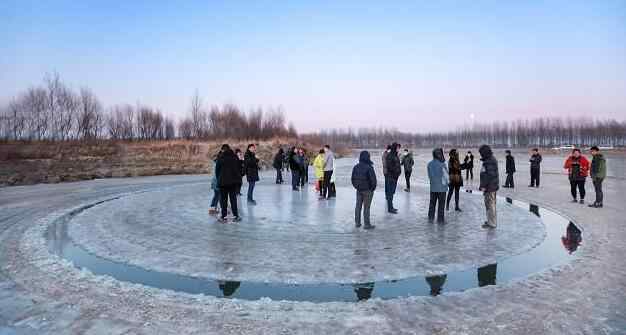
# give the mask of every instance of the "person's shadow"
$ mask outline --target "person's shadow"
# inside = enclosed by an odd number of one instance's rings
[[[372,295],[374,288],[374,284],[373,282],[370,282],[366,283],[361,283],[353,284],[354,291],[357,297],[358,301],[364,301],[370,299]]]
[[[219,288],[222,292],[224,297],[231,297],[237,290],[240,286],[240,282],[236,281],[218,281],[218,284]]]
[[[575,252],[582,242],[582,233],[574,223],[570,222],[567,227],[566,231],[566,235],[561,238],[563,245],[567,251],[571,254]]]
[[[540,213],[539,212],[539,207],[536,205],[530,204],[529,207],[529,211],[536,215],[537,217],[541,217]]]
[[[437,296],[440,294],[445,283],[447,278],[447,274],[441,274],[443,275],[438,275],[426,277],[425,279],[428,284],[429,284],[430,288],[430,295],[433,296]]]
[[[478,268],[477,271],[478,281],[479,287],[482,287],[490,285],[496,285],[497,269],[497,263],[493,263],[495,264],[491,264]]]

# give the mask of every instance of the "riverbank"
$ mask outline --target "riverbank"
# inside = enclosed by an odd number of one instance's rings
[[[111,141],[75,142],[0,143],[0,186],[29,185],[41,183],[54,183],[96,179],[161,175],[199,174],[210,173],[213,159],[222,143],[228,143],[234,148],[246,149],[248,142],[240,141],[195,141],[174,140],[170,141],[137,141],[133,142]],[[263,168],[270,167],[278,147],[287,148],[297,143],[304,146],[311,155],[319,150],[318,146],[306,143],[302,145],[297,139],[277,138],[272,140],[258,142],[257,154]]]

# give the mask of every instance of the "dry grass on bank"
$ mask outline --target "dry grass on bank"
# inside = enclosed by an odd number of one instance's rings
[[[210,172],[213,158],[223,143],[228,143],[232,147],[244,150],[250,142],[242,141],[194,141],[182,140],[160,141],[138,141],[128,142],[103,140],[88,142],[24,142],[0,143],[0,186],[45,183],[53,183],[101,178],[142,176],[172,174],[201,174]],[[285,148],[295,144],[302,145],[311,153],[319,151],[319,146],[299,143],[296,139],[277,138],[258,142],[257,154],[263,167],[269,167],[279,146]]]

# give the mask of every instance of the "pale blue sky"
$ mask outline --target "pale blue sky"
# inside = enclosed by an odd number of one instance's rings
[[[196,87],[208,104],[236,103],[246,108],[283,105],[288,117],[300,130],[311,131],[326,127],[387,126],[409,131],[452,129],[469,121],[469,114],[474,113],[478,121],[547,115],[563,115],[626,118],[626,1],[292,1],[288,2],[270,1],[211,1],[178,3],[151,1],[0,1],[0,102],[4,103],[27,86],[40,83],[46,72],[57,71],[71,87],[89,86],[106,105],[140,102],[158,107],[174,117],[184,115]]]

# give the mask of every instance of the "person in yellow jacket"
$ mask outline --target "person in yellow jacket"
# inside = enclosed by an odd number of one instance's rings
[[[320,150],[318,155],[315,158],[313,164],[315,171],[315,175],[318,181],[318,185],[320,192],[320,197],[322,194],[322,189],[324,170],[324,165],[325,155],[324,150]]]

